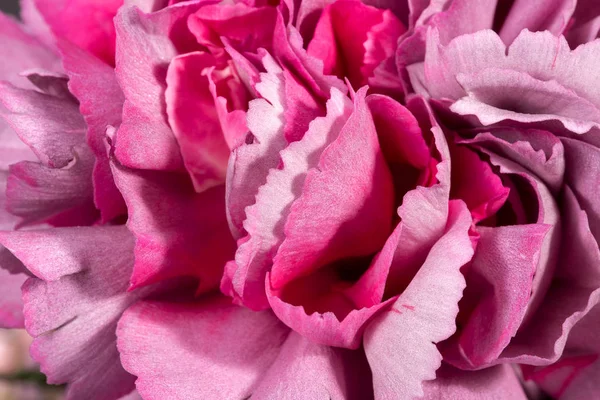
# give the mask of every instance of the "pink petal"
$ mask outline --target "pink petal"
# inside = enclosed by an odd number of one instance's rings
[[[124,0],[124,4],[126,7],[135,6],[141,10],[146,13],[154,12],[166,7],[170,0]]]
[[[23,218],[21,225],[42,222],[47,222],[53,225],[62,226],[90,225],[98,219],[99,215],[94,205],[93,200],[91,176],[94,158],[89,149],[85,147],[74,147],[72,155],[73,159],[70,164],[62,168],[50,168],[39,163],[27,161],[17,163],[10,167],[7,188],[7,209],[13,214]]]
[[[390,310],[375,317],[365,331],[364,347],[373,375],[373,382],[376,399],[412,398],[423,395],[422,381],[434,379],[436,370],[440,367],[442,358],[434,344],[449,337],[455,330],[455,319],[458,312],[458,306],[465,284],[460,268],[474,255],[468,233],[471,223],[470,215],[464,203],[452,201],[449,207],[448,222],[445,233],[430,251],[425,262],[407,288],[398,298]]]
[[[147,171],[134,171],[113,163],[113,172],[116,182],[126,201],[129,215],[128,226],[136,238],[135,251],[135,264],[131,280],[132,288],[141,286],[178,276],[194,276],[200,279],[200,291],[213,289],[218,286],[226,261],[232,258],[235,246],[227,225],[224,203],[224,186],[218,186],[201,193],[196,193],[187,175],[167,172]]]
[[[582,209],[586,212],[589,222],[591,231],[598,242],[600,239],[600,202],[597,195],[596,184],[600,178],[600,166],[597,161],[600,156],[600,150],[596,147],[574,139],[562,138],[561,140],[564,147],[566,167],[565,180],[575,195]]]
[[[266,373],[253,393],[252,397],[263,399],[292,400],[308,400],[326,398],[334,400],[353,399],[367,399],[370,387],[370,382],[368,374],[368,365],[361,350],[352,351],[334,348],[312,343],[295,332],[291,332],[282,347],[278,357]]]
[[[510,44],[520,33],[523,29],[527,29],[532,32],[539,31],[548,31],[557,36],[561,34],[567,27],[572,14],[578,1],[574,0],[553,0],[549,2],[546,0],[516,0],[512,5],[510,10],[500,30],[500,36],[505,43]]]
[[[16,233],[3,233],[2,240],[18,257],[25,255],[24,262],[39,278],[30,278],[23,287],[25,310],[25,324],[29,333],[35,337],[31,350],[32,357],[39,362],[50,383],[68,383],[68,400],[90,397],[101,399],[115,399],[132,391],[135,378],[125,372],[121,366],[116,346],[115,328],[122,311],[147,292],[126,293],[133,260],[132,256],[133,238],[126,228],[118,227],[70,228],[57,228],[45,231],[31,231]]]
[[[225,4],[209,4],[195,12],[189,19],[189,28],[200,44],[207,47],[217,58],[225,57],[224,45],[220,37],[225,37],[230,45],[242,53],[247,51],[254,52],[259,48],[272,49],[276,11],[275,7],[251,7],[241,2],[233,5]]]
[[[461,371],[444,365],[438,372],[435,380],[425,382],[423,386],[425,400],[448,400],[452,399],[469,400],[477,400],[485,398],[491,400],[503,400],[507,399],[516,400],[526,400],[527,398],[515,373],[510,365],[502,365],[478,371]]]
[[[292,206],[285,227],[285,239],[275,257],[270,284],[278,290],[295,278],[308,274],[329,263],[343,258],[369,255],[380,248],[391,231],[391,221],[393,206],[393,191],[390,174],[380,149],[374,124],[365,102],[365,88],[356,94],[354,112],[336,139],[322,154],[317,168],[309,171],[301,195]],[[343,231],[343,235],[336,234]]]
[[[204,297],[193,303],[141,302],[127,310],[119,323],[118,332],[118,345],[124,367],[137,376],[136,386],[141,395],[148,400],[171,398],[241,399],[249,397],[275,359],[288,331],[268,311],[257,313],[231,304],[223,297]],[[160,359],[160,369],[155,363]]]
[[[35,0],[35,4],[54,34],[58,38],[69,40],[80,47],[90,52],[110,65],[114,65],[115,45],[115,29],[112,21],[124,0],[96,0],[90,1],[74,0]]]
[[[346,122],[351,111],[351,101],[336,89],[332,89],[332,95],[327,104],[328,110],[327,116],[314,119],[303,138],[281,151],[282,168],[270,170],[265,184],[259,188],[255,204],[246,209],[246,219],[244,226],[248,235],[243,237],[236,253],[235,270],[229,270],[225,277],[233,286],[231,295],[239,298],[250,308],[260,308],[268,305],[264,290],[266,273],[272,264],[272,257],[284,238],[283,224],[289,213],[289,207],[300,194],[307,172],[316,166],[323,150],[335,139]]]
[[[179,144],[184,162],[197,191],[216,185],[224,181],[229,154],[229,148],[225,140],[218,117],[214,99],[209,89],[209,80],[216,62],[215,58],[208,53],[195,52],[174,58],[171,63],[167,75],[167,82],[166,99],[170,125]]]
[[[451,106],[452,111],[461,115],[475,115],[483,125],[491,125],[506,120],[511,120],[526,123],[538,122],[557,119],[569,130],[576,133],[584,133],[600,125],[600,109],[595,105],[572,90],[567,88],[553,80],[545,81],[533,78],[529,74],[505,69],[487,68],[478,73],[467,75],[458,74],[457,79],[468,95],[460,99]]]
[[[473,259],[465,273],[467,284],[460,310],[466,312],[464,316],[459,315],[459,320],[464,321],[460,330],[454,338],[443,344],[445,360],[462,369],[477,369],[494,362],[516,334],[524,320],[533,288],[533,278],[539,262],[544,262],[543,251],[544,240],[550,230],[550,226],[538,224],[490,228],[486,227],[477,227],[479,238]]]
[[[0,18],[0,49],[2,47],[3,61],[0,67],[0,80],[7,81],[22,88],[32,88],[31,84],[25,79],[19,75],[22,71],[34,68],[39,68],[47,70],[61,72],[60,61],[57,55],[50,49],[34,37],[28,34],[24,28],[15,20],[1,13]]]
[[[577,2],[575,10],[572,16],[573,22],[572,26],[569,27],[565,33],[565,36],[570,44],[571,48],[575,48],[582,44],[590,42],[597,38],[600,31],[600,4],[593,0],[579,0]]]
[[[557,265],[552,281],[543,301],[528,323],[522,327],[519,333],[501,355],[501,361],[541,365],[545,365],[557,361],[564,349],[569,333],[575,324],[593,308],[600,300],[600,271],[598,267],[600,260],[600,252],[596,241],[590,231],[586,214],[580,207],[572,191],[565,186],[562,202],[563,215],[561,220],[563,233],[561,247],[561,257],[557,261]]]
[[[474,144],[481,146],[526,168],[547,185],[554,192],[558,192],[563,182],[565,171],[564,149],[560,140],[553,134],[547,131],[529,129],[525,130],[505,128],[501,128],[479,134],[475,138],[468,140],[461,140],[461,142]]]
[[[283,134],[284,125],[284,107],[285,103],[283,71],[271,56],[266,53],[263,57],[263,62],[266,72],[261,74],[261,81],[256,85],[256,89],[261,98],[251,101],[247,115],[247,121],[248,127],[253,137],[232,152],[227,173],[227,190],[226,199],[228,216],[235,238],[242,237],[245,208],[253,204],[259,187],[265,183],[269,169],[277,167],[279,160],[279,152],[288,144]]]
[[[13,274],[0,267],[0,291],[2,295],[0,298],[0,328],[24,328],[23,305],[21,291],[21,287],[28,277],[24,274]],[[1,247],[0,252],[4,251]]]
[[[189,33],[184,35],[187,18],[201,6],[197,4],[187,3],[165,9],[152,14],[145,14],[133,7],[122,8],[115,19],[117,36],[116,75],[126,98],[123,113],[123,122],[118,131],[115,145],[117,159],[126,166],[134,168],[161,170],[183,170],[183,163],[177,142],[168,124],[165,113],[164,93],[166,89],[165,79],[168,62],[178,54],[177,46],[188,46],[193,39]]]
[[[314,36],[308,47],[308,54],[324,61],[324,74],[334,74],[341,78],[347,77],[355,88],[365,85],[377,65],[394,54],[397,40],[406,29],[389,10],[381,10],[364,4],[359,1],[337,1],[324,8],[316,28]],[[356,29],[347,29],[348,24]]]
[[[66,166],[73,158],[72,148],[83,143],[85,139],[85,122],[80,114],[76,103],[71,100],[57,97],[31,90],[20,89],[7,83],[0,83],[0,100],[7,110],[3,113],[3,117],[25,143],[29,145],[43,164],[50,167],[61,168]]]
[[[120,123],[124,98],[115,76],[114,70],[88,53],[64,41],[60,41],[59,46],[66,72],[69,77],[69,89],[79,101],[79,109],[87,124],[87,142],[96,157],[93,174],[94,190],[94,202],[101,213],[102,219],[105,222],[125,213],[125,204],[114,183],[107,154],[105,142],[106,130],[108,126],[117,127]]]

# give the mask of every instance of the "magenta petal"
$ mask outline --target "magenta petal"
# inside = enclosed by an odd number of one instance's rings
[[[69,89],[78,100],[80,104],[79,109],[87,124],[87,142],[96,157],[93,174],[94,190],[94,201],[102,216],[103,221],[109,221],[116,217],[125,213],[125,204],[115,185],[110,168],[105,142],[107,126],[117,127],[121,122],[121,116],[124,99],[123,94],[119,86],[113,69],[88,53],[67,42],[60,41],[59,46],[66,72],[69,77]],[[94,79],[90,79],[93,75]]]
[[[472,222],[469,212],[463,202],[450,202],[446,232],[432,248],[425,262],[407,288],[397,299],[390,310],[375,317],[365,331],[364,347],[373,375],[373,382],[376,399],[412,398],[423,395],[422,381],[434,379],[436,370],[440,367],[442,357],[434,344],[451,336],[456,329],[455,320],[458,310],[458,304],[465,286],[465,281],[460,268],[471,259],[473,252],[468,232]]]
[[[168,62],[178,54],[171,37],[172,32],[178,32],[186,23],[188,16],[199,8],[198,4],[187,4],[166,8],[154,14],[145,14],[134,7],[122,8],[115,19],[117,37],[116,74],[126,99],[123,111],[123,122],[117,133],[116,146],[116,155],[120,162],[129,167],[135,168],[159,170],[183,170],[183,163],[177,142],[168,124],[165,114],[164,93],[166,89],[165,79]]]
[[[90,2],[82,0],[35,0],[35,4],[56,37],[71,41],[80,47],[90,52],[107,63],[114,66],[115,42],[115,29],[112,21],[119,7],[123,4],[123,0],[107,0]]]
[[[478,400],[482,399],[495,400],[526,400],[527,398],[515,373],[512,366],[508,365],[501,365],[479,371],[462,371],[445,365],[439,369],[435,380],[425,382],[423,388],[425,395],[423,400],[451,400],[455,399],[466,400]]]
[[[194,276],[200,279],[200,290],[214,289],[219,284],[225,263],[232,257],[236,245],[229,231],[225,214],[223,185],[212,188],[202,193],[196,193],[187,174],[152,171],[137,171],[128,169],[115,163],[113,167],[113,174],[127,204],[129,213],[128,226],[136,237],[135,252],[135,264],[131,281],[132,288],[179,276]]]
[[[286,400],[310,400],[327,398],[333,400],[358,399],[365,399],[370,388],[370,377],[365,373],[364,368],[368,370],[362,349],[352,351],[343,349],[333,348],[313,343],[295,332],[291,332],[280,350],[280,354],[261,380],[252,397],[259,399]]]
[[[353,86],[358,87],[367,84],[375,69],[379,64],[394,54],[397,40],[406,29],[389,10],[382,10],[366,5],[359,1],[337,1],[324,8],[314,34],[313,38],[308,46],[308,54],[324,61],[324,74],[334,74],[341,78],[348,77]],[[347,29],[348,25],[352,25],[355,29]]]
[[[393,208],[393,190],[391,178],[381,151],[372,118],[365,101],[365,88],[356,94],[354,111],[337,137],[321,156],[317,168],[309,171],[300,197],[293,203],[284,229],[285,238],[275,257],[271,277],[271,285],[278,290],[294,279],[308,274],[334,261],[349,257],[368,256],[379,250],[390,233]]]
[[[31,84],[20,75],[21,72],[32,68],[39,68],[52,71],[60,72],[61,70],[59,57],[55,53],[37,39],[27,33],[25,29],[14,19],[3,14],[0,14],[0,48],[2,48],[3,60],[0,66],[0,80],[7,81],[22,88],[32,88]]]
[[[133,388],[135,378],[125,372],[121,366],[116,346],[115,332],[117,321],[123,310],[146,292],[126,293],[133,260],[133,238],[126,228],[118,227],[70,228],[57,228],[45,231],[33,231],[3,234],[2,240],[19,257],[25,254],[24,262],[39,278],[30,278],[23,287],[25,310],[25,324],[28,331],[35,338],[31,350],[32,357],[39,362],[50,383],[69,383],[67,399],[77,399],[90,397],[109,400],[129,393]],[[31,243],[36,243],[35,252],[30,254]]]
[[[156,400],[169,398],[186,399],[198,398],[207,399],[243,399],[249,397],[275,359],[288,333],[287,329],[268,311],[258,313],[230,304],[228,299],[221,297],[199,298],[196,303],[141,302],[127,310],[120,321],[117,333],[119,350],[124,367],[137,376],[136,386],[141,395],[148,400]],[[160,367],[155,363],[160,359]]]
[[[243,303],[253,309],[267,306],[264,290],[266,273],[272,264],[272,257],[284,238],[282,222],[286,220],[289,211],[289,207],[300,194],[307,172],[316,166],[322,152],[337,136],[349,117],[352,107],[350,100],[336,89],[332,89],[332,95],[327,104],[327,116],[314,119],[302,139],[291,144],[280,153],[282,164],[281,169],[271,169],[263,186],[259,188],[255,204],[246,209],[246,220],[243,225],[248,235],[242,238],[236,253],[235,269],[227,272],[226,279],[232,283],[233,292],[228,294],[241,298]]]
[[[218,117],[214,99],[209,89],[209,76],[215,66],[216,61],[214,57],[208,53],[194,52],[176,58],[172,60],[167,73],[167,89],[165,94],[170,125],[179,144],[184,162],[197,191],[222,183],[225,179],[229,150]]]

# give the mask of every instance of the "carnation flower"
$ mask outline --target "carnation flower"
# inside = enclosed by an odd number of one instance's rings
[[[597,397],[598,347],[595,340],[600,296],[599,204],[594,193],[600,163],[596,61],[599,11],[591,1],[513,2],[461,0],[436,1],[163,1],[155,0],[71,1],[23,0],[22,23],[1,15],[0,42],[9,55],[0,68],[0,142],[2,189],[0,196],[0,325],[7,328],[25,327],[34,338],[30,352],[51,384],[66,384],[68,399],[300,399],[481,399],[525,399],[541,392],[562,400]]]

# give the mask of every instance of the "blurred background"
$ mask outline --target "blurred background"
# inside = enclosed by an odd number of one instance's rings
[[[19,0],[0,0],[0,8],[3,12],[15,15],[18,15],[19,5]]]

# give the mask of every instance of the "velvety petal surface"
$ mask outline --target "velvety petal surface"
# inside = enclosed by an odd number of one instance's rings
[[[141,302],[126,311],[118,326],[118,345],[124,367],[138,377],[136,384],[138,390],[145,399],[178,399],[201,398],[221,399],[248,398],[277,357],[279,350],[289,331],[268,311],[258,313],[231,304],[229,300],[220,296],[200,297],[192,303]]]
[[[123,121],[118,131],[115,145],[117,158],[125,165],[134,168],[161,170],[183,170],[183,163],[178,144],[168,124],[164,96],[166,85],[165,79],[169,61],[178,54],[178,46],[188,48],[194,39],[185,27],[188,16],[198,9],[200,5],[193,3],[184,3],[150,14],[145,14],[134,7],[125,7],[120,10],[115,20],[117,36],[116,75],[125,96],[123,112]]]
[[[126,228],[122,227],[57,228],[49,230],[1,233],[0,241],[16,255],[36,277],[28,279],[23,288],[25,308],[25,326],[34,339],[31,350],[32,357],[39,362],[50,383],[69,383],[67,398],[78,399],[89,396],[100,399],[115,399],[132,391],[134,380],[120,365],[115,336],[116,323],[122,311],[139,298],[144,292],[126,293],[133,262],[133,238]]]
[[[113,174],[128,206],[128,226],[135,236],[135,264],[131,280],[132,288],[179,276],[193,276],[200,279],[200,291],[212,289],[218,286],[225,263],[232,257],[235,245],[228,228],[223,200],[224,194],[223,185],[212,188],[202,193],[196,193],[190,180],[186,174],[152,171],[135,171],[113,162]]]
[[[376,398],[381,399],[411,398],[424,395],[421,382],[434,379],[436,370],[440,367],[442,357],[435,345],[453,334],[456,328],[455,319],[458,312],[458,304],[465,286],[465,280],[459,269],[472,258],[473,252],[468,232],[471,222],[470,214],[463,202],[450,202],[446,232],[432,248],[425,262],[407,288],[392,305],[388,312],[382,313],[374,318],[365,331],[364,340],[364,347],[373,375],[373,384]]]

